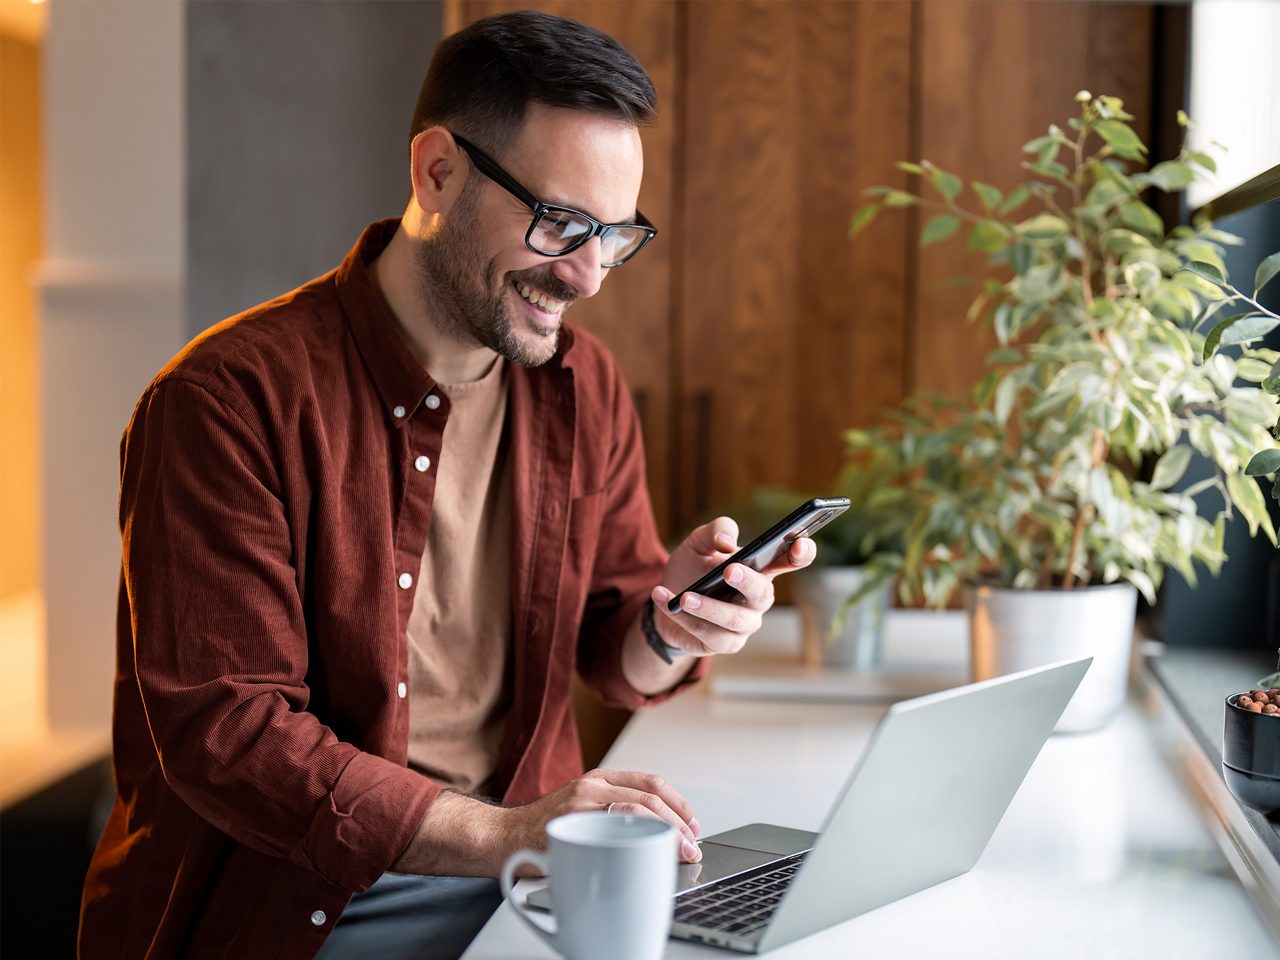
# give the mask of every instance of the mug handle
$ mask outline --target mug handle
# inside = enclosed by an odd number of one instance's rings
[[[528,912],[517,903],[513,895],[514,875],[517,868],[525,863],[537,866],[544,876],[549,873],[547,857],[539,852],[522,848],[510,856],[503,865],[500,875],[500,885],[503,896],[513,907],[518,917],[555,950],[559,952],[557,931],[543,927],[540,923],[533,921]]]

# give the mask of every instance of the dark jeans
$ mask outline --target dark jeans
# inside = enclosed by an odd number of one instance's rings
[[[319,960],[457,960],[502,901],[497,880],[482,878],[426,877],[385,873],[367,891],[354,897],[316,958]]]

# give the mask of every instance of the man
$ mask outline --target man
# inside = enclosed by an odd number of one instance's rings
[[[643,163],[637,126],[652,117],[655,93],[645,71],[609,37],[571,21],[526,12],[483,20],[441,43],[422,89],[411,132],[411,197],[402,219],[371,225],[339,269],[212,329],[176,357],[143,394],[122,442],[122,579],[114,732],[117,799],[85,884],[80,939],[82,957],[303,957],[457,955],[496,903],[492,878],[511,850],[544,843],[545,822],[568,811],[609,810],[662,817],[681,831],[685,859],[696,859],[697,817],[678,791],[650,773],[582,770],[568,691],[575,668],[605,700],[632,708],[659,701],[698,679],[707,656],[738,651],[773,601],[772,576],[813,559],[807,539],[765,576],[735,564],[726,577],[743,595],[737,605],[689,595],[674,617],[665,602],[735,548],[737,528],[725,517],[697,529],[668,557],[657,536],[646,489],[639,424],[613,359],[594,338],[565,324],[563,314],[654,235],[636,208]]]

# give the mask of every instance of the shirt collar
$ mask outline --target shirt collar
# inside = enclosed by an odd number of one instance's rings
[[[367,226],[336,272],[335,283],[348,326],[375,384],[384,406],[395,423],[401,424],[435,387],[436,383],[410,351],[387,304],[372,282],[368,266],[389,244],[400,224],[399,218],[392,218],[375,222]],[[566,325],[562,327],[556,354],[541,369],[572,366],[573,331]]]

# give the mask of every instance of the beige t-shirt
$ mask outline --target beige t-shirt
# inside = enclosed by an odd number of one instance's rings
[[[510,572],[512,481],[506,426],[508,363],[500,357],[479,381],[438,388],[452,401],[440,458],[426,548],[422,557],[413,609],[408,623],[410,707],[408,758],[411,767],[462,792],[481,792],[495,771],[512,695]]]

